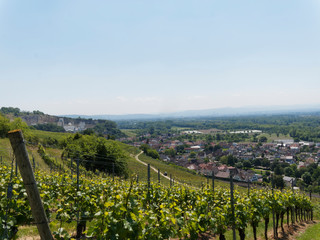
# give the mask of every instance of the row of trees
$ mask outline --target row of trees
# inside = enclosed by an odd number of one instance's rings
[[[10,120],[8,118],[3,115],[0,114],[0,137],[2,138],[7,137],[7,135],[10,130],[19,129],[23,130],[25,135],[28,137],[30,134],[29,128],[27,124],[24,122],[23,122],[21,118],[15,118],[11,123]]]
[[[128,171],[126,159],[128,157],[126,153],[121,149],[120,145],[116,141],[110,140],[106,140],[105,138],[94,135],[83,135],[78,133],[76,134],[64,139],[61,143],[61,147],[64,149],[62,154],[62,158],[71,158],[75,160],[79,159],[81,163],[87,170],[91,170],[93,171],[97,170],[111,174],[128,177]]]
[[[20,116],[33,114],[38,115],[44,115],[44,113],[38,110],[36,110],[32,112],[26,111],[22,111],[18,108],[10,107],[1,107],[0,109],[0,113],[5,114],[11,114],[16,117]]]
[[[140,147],[140,148],[146,155],[151,157],[155,159],[160,159],[160,155],[159,154],[156,150],[151,148],[148,144],[142,144]]]
[[[20,118],[15,118],[12,122],[7,118],[0,114],[0,137],[2,138],[7,137],[8,131],[16,129],[22,129],[25,138],[28,142],[36,144],[40,142],[43,144],[58,147],[64,149],[62,157],[66,157],[76,159],[80,159],[84,162],[82,164],[89,170],[97,170],[112,174],[113,173],[128,177],[128,170],[126,162],[127,155],[121,148],[117,142],[111,140],[107,140],[103,137],[100,137],[95,134],[88,135],[76,134],[59,141],[56,139],[50,137],[46,139],[41,140],[33,135],[32,132],[25,122]],[[47,157],[42,146],[39,151],[43,158]]]
[[[118,122],[120,128],[127,129],[139,129],[139,134],[148,133],[152,135],[169,134],[176,132],[176,129],[180,128],[201,129],[206,129],[217,128],[225,131],[242,130],[248,130],[257,129],[270,134],[274,133],[279,136],[280,134],[289,135],[295,139],[295,141],[320,141],[320,113],[309,113],[308,115],[304,114],[294,114],[266,116],[261,115],[257,116],[227,117],[212,117],[192,119],[157,120],[133,121],[122,121]],[[214,140],[235,141],[243,141],[240,139],[247,139],[252,136],[246,134],[242,135],[238,134],[229,136],[224,136],[224,134],[217,134]],[[262,141],[266,139],[256,139],[256,141]]]

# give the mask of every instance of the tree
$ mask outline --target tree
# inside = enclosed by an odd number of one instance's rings
[[[261,136],[259,139],[260,144],[261,143],[269,141],[268,140],[266,136]]]
[[[261,166],[261,160],[259,158],[255,158],[253,161],[254,166]]]
[[[313,182],[314,181],[316,181],[320,176],[320,168],[318,167],[319,168],[315,169],[312,175]]]
[[[6,137],[8,132],[10,129],[10,123],[9,119],[8,119],[0,114],[0,138]]]
[[[264,158],[263,159],[261,163],[262,166],[265,167],[269,168],[270,166],[270,161],[268,159]]]
[[[244,160],[243,163],[243,167],[246,169],[248,169],[252,167],[251,162],[248,160]]]
[[[277,165],[274,169],[275,176],[276,175],[282,175],[284,173],[283,168],[279,165]]]
[[[171,157],[175,157],[176,153],[176,151],[172,148],[167,148],[169,149],[165,149],[164,153],[169,156]]]
[[[155,159],[160,159],[160,156],[158,152],[154,149],[150,149],[147,151],[147,155]]]
[[[160,159],[160,155],[159,154],[156,150],[151,148],[150,146],[146,144],[142,144],[140,147],[140,148],[146,155],[151,157],[155,159]]]
[[[6,114],[13,114],[14,116],[18,116],[20,114],[20,110],[19,108],[7,107],[2,107],[0,110],[1,113]]]
[[[295,173],[295,177],[298,178],[302,177],[302,176],[306,171],[307,173],[307,168],[303,167],[301,168],[299,168]]]
[[[38,110],[35,110],[34,109],[33,114],[38,115],[44,115],[44,113]]]
[[[11,130],[20,129],[24,132],[28,131],[29,129],[28,125],[20,118],[15,118],[10,124],[10,128]]]
[[[243,168],[243,164],[241,162],[237,162],[235,165],[236,168],[242,169]]]
[[[312,179],[311,174],[308,172],[306,172],[301,176],[305,184],[306,183],[308,185],[311,183]]]
[[[117,128],[117,124],[115,122],[108,120],[104,120],[103,122],[96,124],[94,128],[93,129],[95,132],[100,133],[106,135],[114,136],[118,137],[122,137],[125,136],[124,133],[123,133]]]
[[[193,159],[196,158],[197,154],[195,152],[191,152],[189,156],[189,157]]]
[[[83,163],[87,170],[97,170],[106,172],[111,174],[113,171],[113,166],[117,175],[128,176],[127,164],[125,160],[127,156],[120,147],[118,143],[114,141],[92,135],[82,135],[78,133],[74,135],[67,138],[61,143],[64,149],[62,155],[62,157],[85,160]]]
[[[294,176],[294,172],[292,168],[291,167],[287,167],[285,168],[284,169],[284,173],[286,176],[293,177]]]
[[[95,133],[95,132],[92,128],[89,128],[85,129],[82,133],[82,134],[87,135],[94,135]]]
[[[227,158],[227,164],[231,166],[234,166],[237,161],[238,161],[237,158],[230,154],[229,154]]]
[[[283,176],[281,175],[275,175],[274,178],[274,183],[276,188],[278,188],[283,189],[285,186],[284,179],[283,181]]]
[[[218,132],[216,135],[216,140],[219,141],[221,140],[221,136]]]
[[[179,145],[177,146],[176,147],[176,152],[179,153],[184,153],[185,146],[183,145]]]
[[[57,132],[65,132],[65,129],[64,128],[53,123],[46,123],[44,124],[38,124],[34,126],[33,127],[33,128],[44,131]]]

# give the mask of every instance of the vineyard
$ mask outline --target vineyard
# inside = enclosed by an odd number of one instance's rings
[[[42,200],[51,226],[59,226],[54,232],[55,239],[74,239],[83,236],[94,239],[168,239],[172,238],[187,239],[204,239],[209,236],[217,236],[221,239],[225,239],[225,233],[234,226],[238,232],[241,239],[245,239],[245,229],[252,225],[255,239],[257,226],[264,223],[266,233],[274,212],[276,235],[278,229],[283,229],[284,222],[291,224],[297,221],[309,220],[313,218],[312,204],[306,196],[289,191],[283,192],[268,189],[258,190],[253,189],[249,193],[234,192],[234,208],[235,218],[233,218],[230,201],[230,190],[218,188],[213,191],[210,186],[204,186],[200,189],[192,189],[182,186],[167,187],[156,183],[138,182],[134,179],[122,180],[106,176],[91,175],[77,179],[77,175],[72,175],[65,173],[56,173],[49,175],[45,172],[36,171],[35,175]],[[12,239],[21,226],[35,224],[32,216],[25,189],[21,178],[13,173],[13,166],[1,166],[0,171],[1,178],[0,189],[1,196],[0,203],[0,215],[2,226],[0,233],[3,239]],[[73,232],[64,228],[72,222],[76,223]]]

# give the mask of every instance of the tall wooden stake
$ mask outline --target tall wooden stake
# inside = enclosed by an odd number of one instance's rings
[[[234,192],[233,177],[233,171],[230,171],[230,186],[231,202],[232,218],[233,218],[232,221],[233,240],[236,240],[236,236],[235,221],[235,216],[234,201],[234,197],[233,190]]]
[[[114,182],[115,170],[115,166],[113,162],[112,165],[112,172],[113,180]]]
[[[148,204],[150,201],[150,164],[148,164],[147,167],[147,174],[148,180],[147,178],[148,188],[148,197],[147,195],[148,199]]]
[[[213,194],[215,189],[213,188],[215,188],[214,185],[214,170],[212,170],[212,186]]]
[[[277,232],[276,228],[275,219],[275,212],[274,207],[272,207],[272,211],[273,223],[273,231],[274,239],[278,238],[277,237],[276,234],[277,236],[276,232]],[[274,177],[272,174],[271,178],[272,184],[272,196],[273,206],[274,204],[274,188],[275,184],[274,181]]]
[[[147,174],[148,180],[147,178],[148,186],[148,192],[150,188],[150,164],[148,164],[147,167]]]
[[[35,220],[39,233],[41,240],[53,240],[53,237],[49,227],[48,221],[45,212],[40,196],[32,169],[30,161],[28,155],[21,130],[13,130],[15,131],[10,131],[8,135],[12,146],[13,150],[26,190],[29,202],[31,207],[32,215]]]

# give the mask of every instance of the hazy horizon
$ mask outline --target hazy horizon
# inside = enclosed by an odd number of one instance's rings
[[[59,0],[51,2],[36,0],[28,1],[0,0],[0,79],[1,87],[0,102],[1,106],[13,106],[27,111],[38,110],[54,115],[74,114],[87,115],[153,114],[232,107],[311,105],[320,104],[318,93],[320,89],[320,0],[284,0],[238,1],[234,0],[220,1],[203,0],[151,1],[109,1]]]

